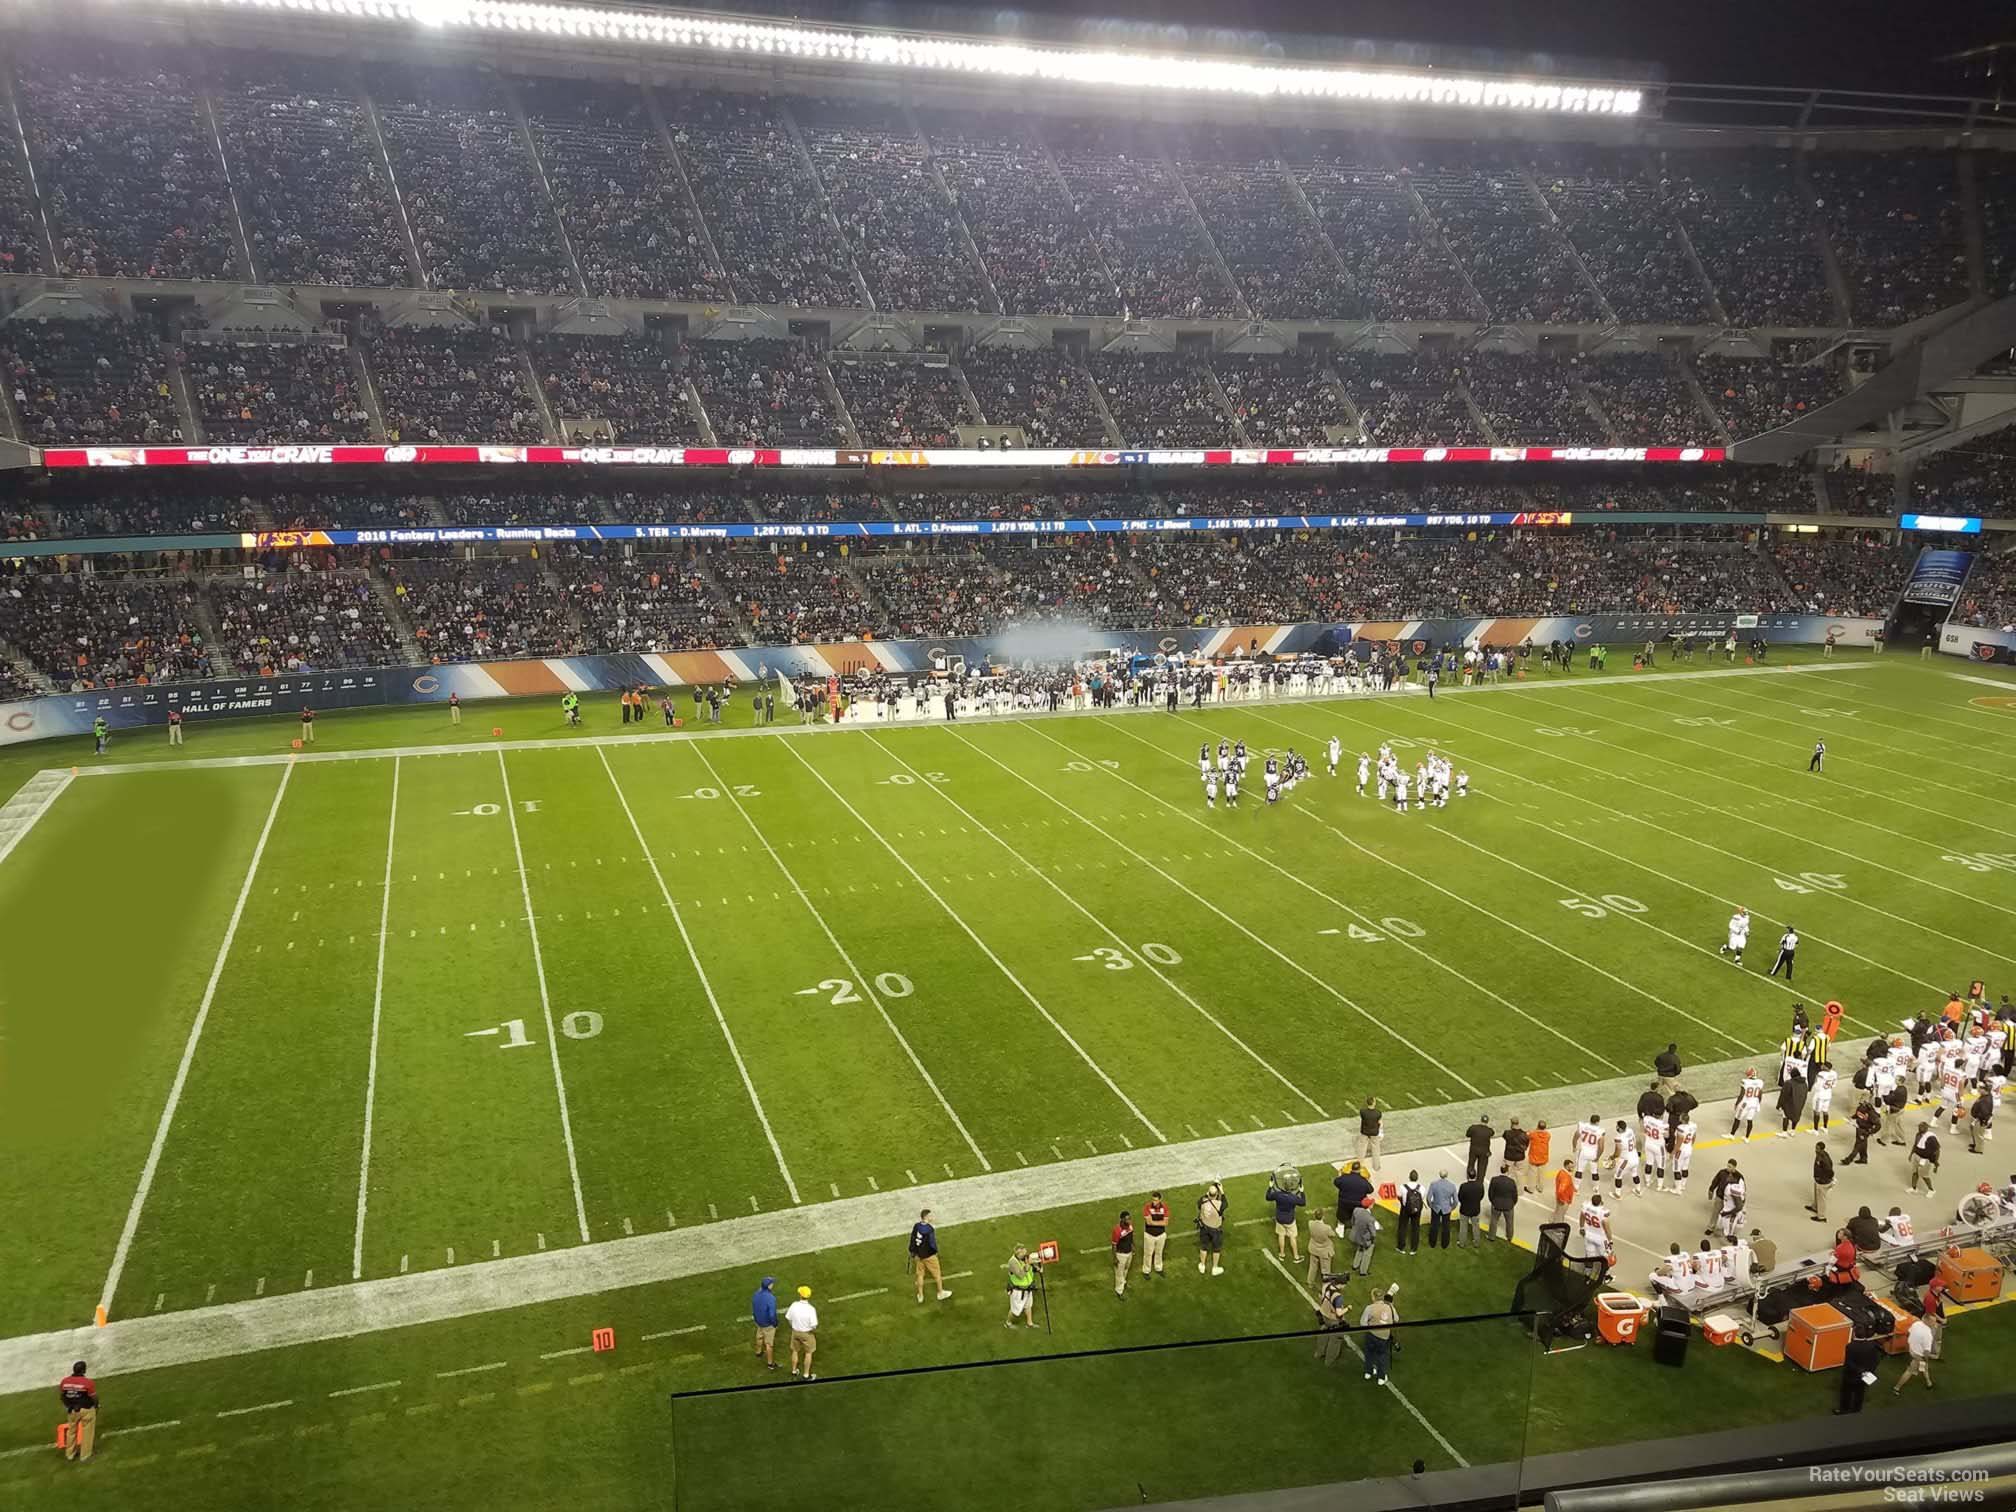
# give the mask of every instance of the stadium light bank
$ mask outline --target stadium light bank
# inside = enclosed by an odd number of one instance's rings
[[[1637,87],[1404,70],[1275,65],[1170,54],[1050,47],[910,34],[793,27],[758,22],[579,6],[516,3],[512,0],[164,0],[169,9],[292,14],[492,35],[553,38],[730,56],[796,58],[872,69],[1032,80],[1080,86],[1556,115],[1637,116],[1646,106],[1645,91]]]

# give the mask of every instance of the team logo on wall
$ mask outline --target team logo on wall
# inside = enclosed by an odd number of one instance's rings
[[[1411,642],[1411,648],[1413,652],[1418,655],[1424,653],[1428,648],[1428,641],[1421,639],[1417,639]]]
[[[1166,655],[1173,654],[1179,649],[1179,639],[1173,636],[1163,636],[1158,643],[1158,649]]]
[[[440,690],[441,684],[439,677],[431,673],[423,673],[414,679],[411,686],[416,693],[430,694]]]
[[[1577,623],[1572,633],[1576,640],[1586,640],[1592,637],[1594,633],[1593,629],[1587,622]]]
[[[1994,662],[2002,648],[1992,643],[1972,642],[1972,651],[1976,659],[1986,662]]]
[[[13,711],[7,718],[7,726],[10,731],[21,733],[29,731],[35,726],[34,711],[27,709]]]

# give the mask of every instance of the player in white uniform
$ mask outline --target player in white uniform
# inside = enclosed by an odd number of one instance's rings
[[[1673,1189],[1676,1194],[1684,1194],[1691,1166],[1691,1158],[1698,1129],[1690,1116],[1674,1126],[1671,1132]]]
[[[1469,780],[1467,771],[1458,771],[1455,777],[1456,791],[1459,798],[1467,796],[1468,784]]]
[[[1217,748],[1216,756],[1218,769],[1221,775],[1226,772],[1230,764],[1230,749],[1227,743],[1221,740]]]
[[[1961,1115],[1962,1093],[1965,1085],[1964,1070],[1960,1058],[1956,1056],[1942,1066],[1939,1078],[1940,1111],[1947,1119],[1949,1135],[1955,1130]]]
[[[1204,791],[1208,808],[1215,808],[1218,789],[1217,777],[1215,772],[1207,770],[1203,779]]]
[[[1387,801],[1394,774],[1389,760],[1382,758],[1379,766],[1376,797],[1378,802],[1383,803]]]
[[[1266,759],[1263,770],[1266,803],[1271,805],[1278,801],[1280,794],[1280,774],[1276,759],[1271,756]]]
[[[1335,778],[1342,753],[1341,741],[1334,735],[1328,739],[1326,750],[1328,770],[1328,775]]]
[[[1427,766],[1422,762],[1417,762],[1414,778],[1417,809],[1426,809],[1429,792],[1429,782]]]
[[[1368,756],[1361,752],[1357,764],[1357,796],[1363,796],[1370,776],[1370,761]],[[1380,797],[1384,797],[1382,779]]]
[[[1916,1095],[1921,1099],[1925,1098],[1930,1092],[1936,1079],[1940,1051],[1938,1042],[1934,1039],[1927,1039],[1917,1050],[1915,1061]]]
[[[1633,1195],[1642,1195],[1640,1153],[1636,1139],[1627,1121],[1619,1119],[1612,1137],[1613,1190],[1620,1195],[1624,1191],[1627,1175]]]
[[[1578,1182],[1582,1181],[1590,1170],[1597,1165],[1603,1139],[1603,1129],[1595,1113],[1577,1125],[1574,1137],[1575,1178]]]
[[[1824,1064],[1815,1069],[1812,1079],[1809,1101],[1812,1118],[1812,1127],[1816,1132],[1831,1127],[1831,1103],[1839,1073],[1830,1065]]]
[[[1643,1147],[1643,1159],[1646,1172],[1655,1183],[1655,1190],[1665,1191],[1667,1183],[1667,1155],[1668,1121],[1662,1114],[1648,1114],[1641,1117],[1640,1125]]]
[[[1726,945],[1718,950],[1718,954],[1730,957],[1740,967],[1750,927],[1750,918],[1747,909],[1739,908],[1729,921]]]
[[[1208,778],[1211,772],[1211,761],[1208,743],[1200,746],[1199,761],[1200,778]]]
[[[1409,776],[1403,769],[1395,773],[1396,795],[1396,811],[1405,814],[1408,804]]]
[[[1580,1226],[1585,1257],[1609,1260],[1614,1258],[1609,1226],[1609,1216],[1600,1193],[1593,1193],[1580,1211]]]
[[[1754,1121],[1761,1106],[1763,1083],[1753,1067],[1747,1070],[1740,1084],[1739,1096],[1736,1101],[1730,1136],[1735,1138],[1739,1131],[1747,1138],[1754,1132]]]

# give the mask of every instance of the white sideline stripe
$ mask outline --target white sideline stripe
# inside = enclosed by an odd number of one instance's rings
[[[451,1378],[478,1373],[482,1373],[507,1367],[509,1361],[497,1361],[435,1373],[437,1379]]]
[[[375,968],[365,1107],[353,1246],[353,1280],[362,1277],[362,1252],[367,1211],[368,1185],[375,1105],[375,1082],[382,1011],[384,968],[388,927],[401,757],[393,758],[392,791]]]
[[[293,1399],[284,1399],[243,1407],[217,1411],[214,1416],[221,1419],[281,1409],[293,1405]]]
[[[1389,938],[1441,970],[1445,971],[1541,1030],[1568,1044],[1593,1061],[1622,1074],[1626,1068],[1550,1025],[1431,951],[1424,949],[1402,935],[1388,931]],[[1393,867],[1413,879],[1492,919],[1502,926],[1515,930],[1627,987],[1631,985],[1568,951],[1516,925],[1467,898],[1443,888],[1387,857],[1364,846],[1344,832],[1330,825],[1306,806],[1302,811],[1366,856]],[[1313,894],[1345,912],[1368,928],[1377,924],[1376,920],[1240,842],[1233,839],[1233,845],[1258,859]],[[1168,810],[1189,822],[1212,833],[1210,826],[1158,795],[1151,795]],[[1122,729],[1121,733],[1155,751],[1181,763],[1186,759],[1179,753],[1171,752],[1129,731]],[[1291,733],[1306,733],[1262,714],[1255,714],[1257,718]],[[1662,1006],[1672,1008],[1659,999],[1651,998]],[[1196,724],[1196,720],[1186,718],[1186,722]]]
[[[706,970],[688,931],[682,914],[672,896],[649,844],[609,762],[604,745],[597,744],[597,754],[611,782],[642,853],[675,924],[755,1112],[794,1206],[800,1202],[799,1193],[732,1031],[727,1022]],[[668,1211],[668,1227],[672,1226],[672,1217]]]
[[[661,1331],[641,1336],[640,1342],[652,1342],[668,1338],[682,1336],[706,1330],[707,1324],[697,1324],[684,1327]],[[747,1321],[737,1319],[738,1322]]]
[[[543,1353],[538,1357],[543,1361],[547,1361],[575,1356],[584,1353],[592,1352],[593,1346],[580,1346]]]
[[[999,837],[992,836],[1036,876],[1043,880],[1096,925],[1131,959],[1139,960],[1161,982],[1185,1001],[1198,1013],[1215,1027],[1232,1043],[1297,1097],[1315,1110],[1319,1117],[1328,1117],[1327,1111],[1248,1045],[1221,1020],[1207,1009],[1189,993],[1163,972],[1158,964],[1126,942],[1107,924],[1084,906],[1043,871],[1039,865],[1030,861],[1017,850]],[[1069,807],[1014,769],[1001,762],[991,754],[953,731],[952,733],[971,749],[1003,770],[1052,801],[1067,813],[1080,818]],[[954,802],[955,807],[986,834],[993,835],[979,820]],[[943,795],[951,802],[949,795]],[[1090,827],[1091,821],[1085,821]],[[1168,874],[1162,873],[1166,878]]]
[[[109,1437],[127,1434],[134,1434],[181,1426],[182,1419],[168,1419],[142,1424],[111,1428],[99,1433],[100,1437]]]
[[[322,762],[451,756],[479,753],[484,750],[515,751],[577,749],[581,747],[685,742],[696,739],[801,738],[828,735],[863,735],[890,728],[933,728],[944,721],[914,721],[899,725],[862,723],[782,725],[684,732],[491,741],[483,745],[422,745],[338,751],[178,759],[173,761],[120,763],[78,768],[74,776],[97,778],[142,774],[152,772],[254,767],[296,762]],[[1105,710],[1020,711],[1013,714],[962,713],[960,723],[990,727],[1075,719],[1097,720],[1164,713],[1161,705]],[[1812,677],[1870,670],[1874,663],[1851,663],[1727,669],[1662,674],[1662,681],[1738,678]],[[1240,710],[1253,705],[1422,702],[1425,695],[1411,689],[1377,694],[1319,694],[1285,695],[1271,699],[1229,700],[1206,705],[1212,711]],[[1544,691],[1544,685],[1511,682],[1467,689],[1441,689],[1437,698],[1465,698]],[[68,768],[46,768],[51,775],[69,775]],[[1556,691],[1601,685],[1579,683]]]
[[[993,964],[1159,1143],[1167,1138],[1026,985],[880,831],[871,826],[844,796],[809,762],[795,745],[785,747],[869,835],[873,836]],[[908,769],[909,764],[891,756]]]
[[[1964,673],[1949,672],[1944,675],[1954,679],[1994,688],[2005,693],[2016,694],[2016,680],[1999,679]]]
[[[553,1018],[543,959],[522,849],[504,754],[500,749],[498,757],[506,813],[512,838],[548,1041],[551,1066],[556,1090],[560,1120],[581,1239],[586,1244],[591,1237],[580,1180],[565,1086],[558,1055],[558,1036]]]
[[[829,1303],[837,1303],[886,1294],[891,1288],[881,1287],[849,1293],[827,1299]]]
[[[396,1388],[404,1383],[399,1380],[375,1383],[331,1391],[326,1395],[332,1399]]]
[[[1676,800],[1820,849],[1828,850],[1901,877],[1920,886],[1946,892],[1989,907],[1999,907],[1969,894],[1912,874],[1901,872],[1853,852],[1843,850],[1798,832],[1784,830],[1736,810],[1723,808],[1700,798],[1669,790]],[[1904,923],[1979,954],[2016,964],[2016,959],[1912,918],[1879,908],[1853,896],[1851,892],[1829,892],[1823,895],[1876,914],[1892,923]],[[1771,864],[1736,853],[1687,832],[1674,830],[1622,808],[1617,815],[1624,820],[1652,828],[1693,845],[1710,850],[1775,877],[1780,874]],[[1437,724],[1525,751],[1521,742],[1469,724],[1453,724],[1446,720],[1436,720]],[[1615,772],[1550,750],[1549,760],[1587,770],[1606,781],[1615,781]],[[1513,772],[1515,779],[1559,792],[1553,785]],[[1614,747],[1633,757],[1640,754],[1625,747]],[[1930,990],[1942,992],[1949,990],[1920,982]]]
[[[32,806],[34,811],[0,842],[0,863],[4,861],[32,830],[74,780],[75,773],[44,770],[30,778],[0,809],[0,818],[6,817],[6,811],[19,805],[24,808]],[[28,790],[39,781],[53,776],[54,780],[45,785],[45,791],[31,796]]]
[[[860,990],[875,1007],[882,1020],[985,1172],[993,1168],[885,1007],[870,978],[861,971],[833,931],[820,909],[816,906],[734,792],[732,785],[725,785],[701,746],[691,748],[706,769],[712,782],[730,802],[787,881],[851,973]]]
[[[1469,1468],[1469,1463],[1398,1387],[1390,1384],[1384,1390],[1403,1405],[1412,1417],[1425,1429],[1460,1468]],[[1313,1312],[1316,1308],[1316,1300],[1300,1280],[1283,1266],[1275,1252],[1263,1246],[1260,1251],[1309,1305]],[[1362,1361],[1362,1352],[1356,1336],[1346,1334],[1345,1343]]]
[[[198,1363],[300,1344],[329,1342],[750,1266],[753,1257],[800,1254],[907,1235],[920,1203],[959,1214],[962,1226],[1156,1189],[1199,1185],[1232,1172],[1267,1171],[1286,1161],[1307,1166],[1334,1161],[1357,1138],[1356,1112],[1345,1118],[1180,1142],[909,1187],[561,1249],[537,1249],[476,1266],[442,1268],[134,1318],[0,1339],[0,1395],[54,1388],[70,1361],[87,1355],[105,1376]],[[1723,1068],[1732,1087],[1741,1062]]]
[[[285,767],[259,835],[193,1021],[117,1244],[98,1305],[109,1313],[166,1140],[232,944],[250,894],[263,853],[295,767],[290,764]]]
[[[1326,980],[1227,913],[1208,899],[1076,810],[1053,798],[1068,812],[1120,849],[1131,855],[1183,892],[1197,901],[1324,991],[1344,1004],[1416,1056],[1454,1080],[1473,1095],[1484,1095],[1481,1089],[1453,1069],[1431,1055]],[[1083,759],[1080,752],[1038,729],[1033,732],[1075,759]],[[1038,785],[982,750],[988,758],[1039,792],[1045,791]],[[1095,764],[1095,768],[1146,794],[1147,790],[1122,777],[1115,770]],[[1312,1100],[1297,1090],[1306,1102]],[[965,739],[954,731],[955,738]]]

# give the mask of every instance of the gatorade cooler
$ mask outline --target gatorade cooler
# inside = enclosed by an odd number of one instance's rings
[[[1646,1305],[1631,1293],[1599,1293],[1596,1299],[1599,1333],[1605,1342],[1615,1345],[1627,1345],[1635,1343],[1643,1317],[1647,1311]]]
[[[1816,1372],[1840,1367],[1853,1329],[1849,1319],[1831,1305],[1814,1304],[1792,1310],[1789,1318],[1784,1349],[1785,1358],[1805,1370]]]
[[[1728,1346],[1739,1337],[1741,1332],[1741,1321],[1725,1312],[1707,1315],[1702,1321],[1704,1337],[1709,1344],[1716,1347]]]
[[[1964,1248],[1944,1254],[1939,1263],[1939,1273],[1948,1283],[1947,1297],[1950,1302],[1962,1304],[1996,1300],[2000,1294],[2003,1274],[2002,1267],[1987,1251],[1979,1248]]]

